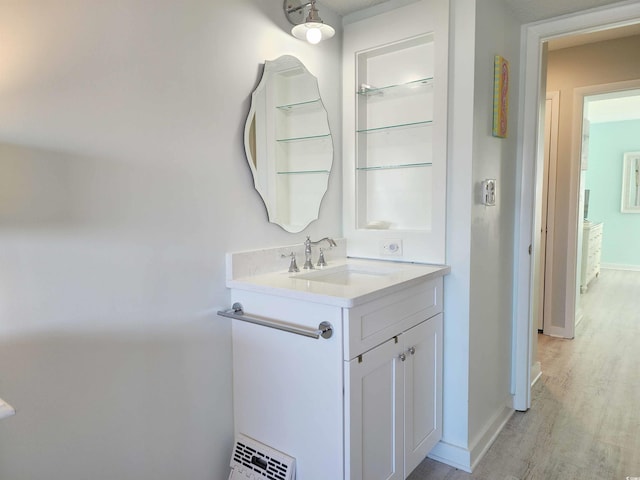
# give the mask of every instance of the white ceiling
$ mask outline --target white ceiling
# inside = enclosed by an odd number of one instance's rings
[[[589,33],[566,36],[553,39],[548,42],[549,50],[555,50],[604,41],[619,38],[636,35],[640,35],[640,23],[627,26],[597,31]]]
[[[597,123],[640,119],[640,90],[632,90],[624,92],[617,92],[606,94],[586,97],[587,105],[587,117],[591,123]]]
[[[620,0],[505,0],[505,2],[512,10],[514,14],[521,22],[526,23],[553,17],[618,2]],[[393,2],[393,0],[319,0],[321,4],[325,5],[332,10],[342,16],[376,5],[384,3],[388,1]],[[478,2],[481,8],[482,1]]]
[[[367,8],[371,6],[386,2],[388,0],[320,0],[320,2],[335,12],[342,16]],[[320,9],[320,14],[322,13]]]
[[[577,12],[588,9],[607,5],[620,2],[618,0],[505,0],[506,4],[510,7],[515,15],[521,22],[526,23]]]

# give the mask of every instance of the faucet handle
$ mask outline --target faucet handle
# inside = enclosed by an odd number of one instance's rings
[[[282,258],[290,257],[291,259],[289,267],[288,272],[291,273],[299,272],[299,269],[297,265],[295,253],[291,252],[289,255],[282,254],[281,257]]]
[[[319,258],[316,266],[323,267],[327,265],[325,260],[323,248],[319,248]]]

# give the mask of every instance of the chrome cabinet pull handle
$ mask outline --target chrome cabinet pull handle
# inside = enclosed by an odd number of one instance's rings
[[[414,346],[413,346],[409,348],[408,351],[411,355],[414,355],[416,350]]]
[[[398,358],[402,361],[404,362],[406,359],[406,355],[403,353],[401,353]]]

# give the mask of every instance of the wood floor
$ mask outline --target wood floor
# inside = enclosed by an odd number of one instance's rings
[[[640,478],[640,272],[603,270],[598,278],[590,284],[589,291],[582,296],[584,317],[577,327],[575,340],[567,340],[538,335],[538,350],[543,372],[532,390],[532,408],[525,413],[516,412],[472,474],[426,459],[407,480],[460,480],[464,479],[487,480],[620,480]]]

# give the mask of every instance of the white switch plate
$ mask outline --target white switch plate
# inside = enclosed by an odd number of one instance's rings
[[[380,254],[387,256],[402,256],[403,252],[402,243],[402,239],[384,239],[386,240],[381,240],[380,245]]]
[[[495,206],[496,200],[496,179],[487,179],[482,182],[481,190],[482,194],[482,204],[489,206]]]

